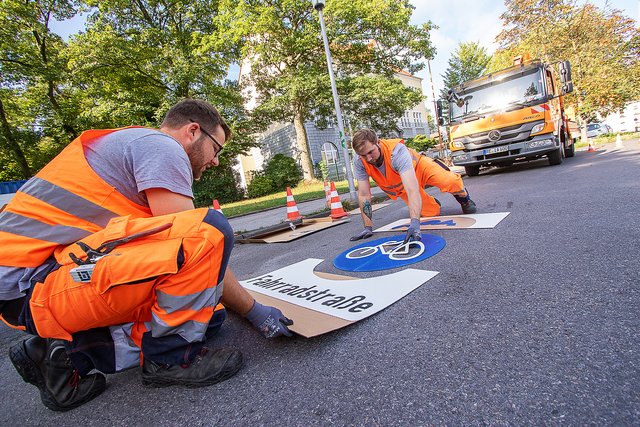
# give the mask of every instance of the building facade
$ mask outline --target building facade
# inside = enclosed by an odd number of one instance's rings
[[[621,112],[609,114],[608,116],[604,118],[603,122],[611,126],[614,132],[640,132],[640,101],[636,101],[627,104]]]
[[[241,186],[246,188],[252,177],[252,172],[262,170],[268,161],[276,154],[280,153],[293,158],[300,164],[301,160],[296,144],[296,135],[294,125],[290,123],[277,123],[272,125],[258,137],[259,147],[253,148],[246,156],[240,155],[237,169],[241,177]],[[316,127],[313,122],[306,122],[305,127],[307,135],[310,154],[317,178],[322,176],[322,164],[326,169],[327,179],[335,181],[346,179],[346,165],[350,165],[351,159],[345,162],[344,151],[341,146],[337,126],[321,129]],[[419,134],[431,135],[427,122],[427,111],[423,101],[411,109],[406,111],[397,123],[401,132],[384,136],[391,137],[411,138]],[[405,86],[417,89],[422,92],[422,79],[405,72],[396,73],[395,77],[401,80]],[[247,88],[244,94],[247,101],[246,107],[251,110],[255,105],[256,94],[251,88]],[[240,71],[240,79],[250,72],[250,68],[244,64]],[[345,131],[349,138],[350,130],[347,123]]]

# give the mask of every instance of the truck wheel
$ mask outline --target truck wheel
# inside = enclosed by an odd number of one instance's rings
[[[558,165],[562,163],[562,152],[563,148],[562,146],[557,149],[547,154],[547,157],[550,165]]]
[[[569,146],[564,148],[564,154],[566,158],[574,157],[575,153],[575,146],[573,142],[573,140]]]
[[[468,166],[464,166],[466,174],[469,176],[475,176],[479,175],[480,167],[479,165],[472,165]]]

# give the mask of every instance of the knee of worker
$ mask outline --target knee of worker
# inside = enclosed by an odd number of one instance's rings
[[[220,283],[224,277],[224,273],[227,267],[232,249],[234,244],[234,237],[233,230],[227,219],[219,212],[213,209],[209,209],[203,220],[203,223],[210,225],[223,235],[224,249],[223,249],[219,279]]]
[[[203,220],[203,222],[213,227],[219,231],[224,237],[224,241],[225,247],[232,247],[234,242],[233,230],[230,224],[224,215],[213,209],[209,209]]]
[[[437,187],[443,192],[453,193],[458,192],[464,189],[464,184],[460,175],[445,168],[435,161],[431,160],[430,162],[424,162],[417,172],[416,171],[421,187],[427,185]]]
[[[464,184],[462,178],[458,173],[442,171],[446,172],[446,176],[441,179],[439,187],[442,192],[453,193],[457,193],[464,190]]]
[[[421,217],[425,217],[436,216],[440,215],[440,206],[435,199],[432,198],[433,200],[426,203],[424,200],[422,205],[421,214],[420,212]]]

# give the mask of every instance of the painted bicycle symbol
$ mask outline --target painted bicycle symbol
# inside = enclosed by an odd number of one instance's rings
[[[374,255],[379,251],[381,254],[385,255],[391,260],[399,261],[412,259],[418,257],[424,253],[425,249],[423,242],[419,241],[411,241],[403,245],[403,241],[390,240],[374,246],[368,246],[358,247],[345,254],[345,258],[350,259],[359,259],[368,257]]]

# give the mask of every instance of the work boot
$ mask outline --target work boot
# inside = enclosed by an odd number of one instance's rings
[[[71,363],[62,340],[44,339],[36,335],[10,348],[9,356],[12,363],[25,382],[35,385],[39,389],[42,402],[48,408],[55,411],[66,411],[79,406],[91,400],[103,392],[106,387],[105,377],[101,374],[94,374],[81,377]]]
[[[239,350],[229,348],[217,349],[210,349],[204,346],[191,363],[182,365],[176,365],[160,364],[145,358],[142,367],[142,383],[146,386],[161,387],[175,385],[181,385],[189,387],[199,387],[208,386],[229,379],[238,372],[243,365],[243,356]]]
[[[454,196],[459,203],[460,203],[462,210],[464,214],[472,214],[477,212],[477,208],[475,203],[470,199],[470,196],[468,191],[465,187],[466,196],[462,197],[454,194]]]

